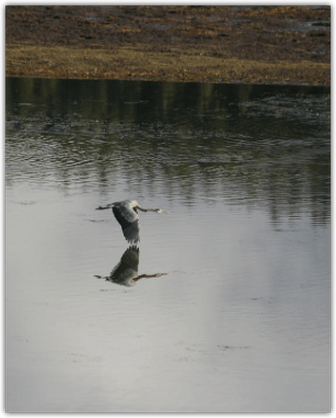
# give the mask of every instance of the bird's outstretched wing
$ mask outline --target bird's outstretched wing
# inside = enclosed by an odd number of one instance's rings
[[[128,242],[133,243],[137,243],[139,240],[139,217],[133,209],[130,201],[125,201],[123,202],[116,202],[113,206],[112,210],[117,220],[120,224],[122,228],[124,236]]]

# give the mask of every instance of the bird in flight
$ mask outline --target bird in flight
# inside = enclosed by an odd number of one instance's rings
[[[153,212],[166,214],[169,212],[165,212],[160,209],[143,208],[139,205],[137,201],[133,200],[123,200],[125,201],[116,202],[109,204],[105,206],[100,206],[95,210],[103,210],[112,208],[115,217],[121,226],[124,236],[128,242],[136,244],[140,240],[139,235],[139,226],[140,228],[138,210],[145,212]]]

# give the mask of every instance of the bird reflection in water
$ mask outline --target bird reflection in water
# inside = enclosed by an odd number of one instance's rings
[[[103,276],[97,275],[93,276],[100,279],[104,279],[111,282],[121,285],[128,286],[134,286],[139,279],[145,278],[149,278],[160,277],[168,273],[158,273],[150,275],[144,274],[138,276],[139,254],[139,248],[133,245],[128,248],[124,253],[121,258],[119,262],[114,268],[111,272],[109,276]]]

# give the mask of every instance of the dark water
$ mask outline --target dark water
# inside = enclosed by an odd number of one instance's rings
[[[330,410],[330,96],[327,88],[277,86],[191,84],[139,82],[19,79],[9,78],[6,82],[7,297],[6,411],[103,412],[127,411],[266,412],[322,412]],[[94,211],[98,205],[131,198],[146,207],[160,207],[171,214],[142,213],[140,251],[129,251],[141,275],[166,274],[159,277],[143,277],[131,287],[96,279],[95,274],[108,276],[128,248],[118,225],[110,211]]]

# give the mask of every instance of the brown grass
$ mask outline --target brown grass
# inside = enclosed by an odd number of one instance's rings
[[[307,61],[295,62],[283,60],[274,63],[234,58],[213,57],[208,56],[209,50],[200,48],[188,49],[188,53],[148,52],[148,45],[126,46],[109,49],[77,49],[68,47],[54,46],[49,47],[25,45],[18,45],[6,49],[6,60],[7,76],[20,76],[54,78],[109,79],[113,78],[124,79],[163,80],[229,82],[233,80],[275,82],[289,82],[297,77],[302,82],[312,82],[311,73],[318,77],[321,82],[327,82],[330,76],[329,64],[323,63],[314,63]]]

